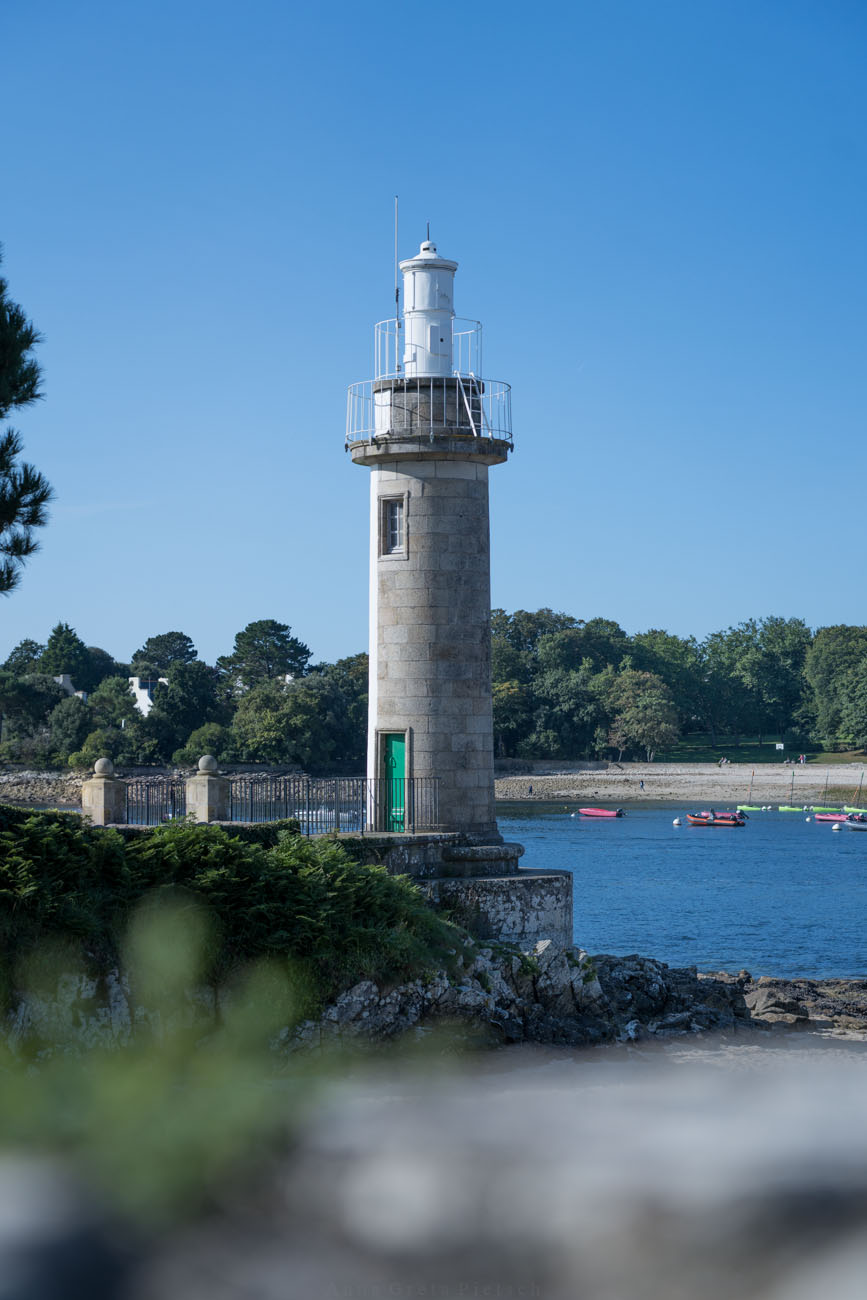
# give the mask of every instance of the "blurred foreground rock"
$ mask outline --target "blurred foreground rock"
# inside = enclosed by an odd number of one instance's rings
[[[860,1043],[827,1053],[777,1051],[778,1038],[764,1037],[762,1068],[747,1068],[723,1046],[699,1067],[624,1047],[586,1053],[537,1051],[528,1064],[514,1048],[486,1059],[494,1065],[467,1076],[447,1076],[433,1066],[414,1071],[392,1060],[389,1073],[345,1082],[320,1105],[290,1154],[264,1173],[259,1183],[227,1188],[208,1222],[155,1244],[129,1275],[121,1292],[94,1289],[88,1300],[123,1294],[123,1300],[330,1300],[334,1297],[534,1297],[552,1300],[862,1300],[867,1269],[867,1131],[862,1121],[867,1058]]]

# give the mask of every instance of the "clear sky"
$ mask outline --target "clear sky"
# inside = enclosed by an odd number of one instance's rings
[[[428,219],[441,254],[458,259],[457,312],[485,322],[485,372],[513,384],[514,458],[492,472],[493,604],[617,619],[630,633],[653,626],[697,636],[756,615],[802,616],[810,625],[865,621],[867,340],[867,7],[862,0],[603,0],[535,5],[444,0],[436,5],[216,0],[38,0],[0,5],[5,112],[0,219],[10,290],[44,334],[45,401],[13,416],[29,457],[57,488],[51,522],[17,592],[0,602],[0,659],[24,636],[44,640],[58,619],[123,660],[154,632],[184,630],[211,662],[251,619],[278,618],[328,661],[367,647],[368,474],[343,453],[346,385],[372,375],[373,322],[390,314],[393,298],[393,194],[400,194],[402,258],[416,251]]]

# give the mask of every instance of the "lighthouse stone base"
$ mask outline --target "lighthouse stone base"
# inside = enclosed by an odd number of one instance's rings
[[[410,876],[435,906],[446,909],[454,920],[479,939],[513,943],[525,949],[547,939],[558,948],[572,947],[573,879],[570,872],[523,869],[518,865],[524,847],[515,843],[480,843],[476,836],[460,833],[433,832],[414,834],[398,833],[365,835],[361,841],[354,839],[353,848],[360,848],[362,861],[384,865],[390,873]]]

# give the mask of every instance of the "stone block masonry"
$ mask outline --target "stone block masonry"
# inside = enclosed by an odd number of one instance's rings
[[[379,736],[395,732],[407,736],[407,776],[438,778],[440,823],[445,830],[497,835],[494,809],[490,642],[490,566],[488,466],[505,461],[508,448],[494,440],[439,437],[425,443],[368,445],[352,449],[353,461],[371,467],[371,647],[368,775],[380,774]],[[384,502],[393,499],[405,503],[404,542],[397,554],[382,553],[381,528]]]

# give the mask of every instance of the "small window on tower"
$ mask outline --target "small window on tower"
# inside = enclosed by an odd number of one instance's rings
[[[380,555],[401,556],[406,555],[405,497],[394,497],[381,499],[380,510]]]

